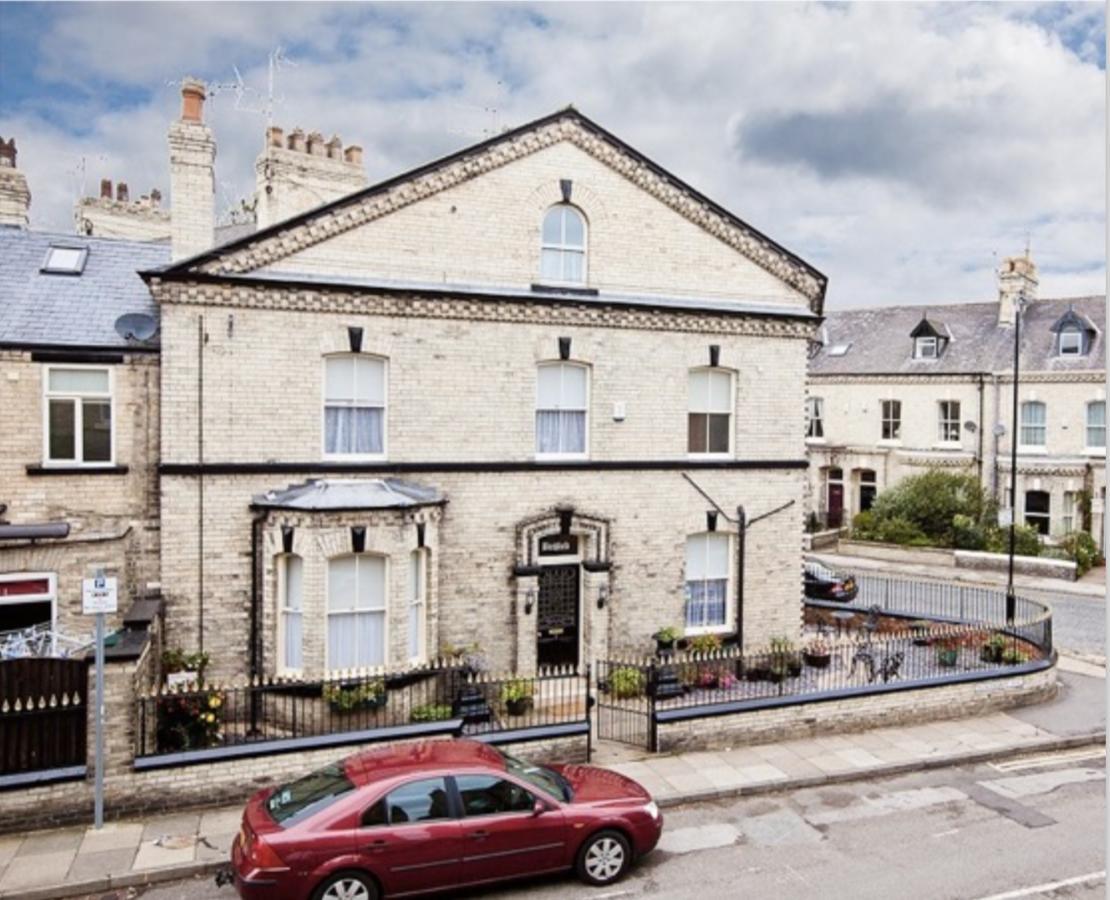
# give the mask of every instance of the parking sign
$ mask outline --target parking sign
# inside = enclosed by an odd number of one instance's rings
[[[98,575],[93,578],[83,580],[82,605],[83,614],[89,615],[101,613],[115,613],[118,607],[117,578]]]

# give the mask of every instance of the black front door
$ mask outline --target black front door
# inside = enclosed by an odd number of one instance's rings
[[[577,666],[578,660],[579,608],[579,564],[543,566],[539,576],[539,595],[537,615],[537,634],[538,640],[537,661],[540,666],[567,665]]]

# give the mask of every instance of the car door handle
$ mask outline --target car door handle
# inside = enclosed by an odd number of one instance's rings
[[[483,840],[489,837],[490,833],[484,830],[478,830],[469,834],[469,838],[473,840]]]
[[[367,846],[372,852],[381,852],[388,845],[388,841],[384,839],[378,839],[370,842]]]

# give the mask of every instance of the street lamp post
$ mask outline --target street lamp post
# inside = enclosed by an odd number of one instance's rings
[[[1018,424],[1019,406],[1018,391],[1021,317],[1026,300],[1024,292],[1020,292],[1015,300],[1013,379],[1011,445],[1010,502],[1008,578],[1006,600],[1006,619],[1008,624],[1012,624],[1015,616],[1016,604],[1014,589],[1014,565],[1016,534],[1016,505]]]

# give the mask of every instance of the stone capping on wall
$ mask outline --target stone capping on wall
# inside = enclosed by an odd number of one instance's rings
[[[1007,571],[1009,556],[1005,554],[941,548],[905,547],[901,545],[876,542],[841,540],[836,550],[838,554],[902,563],[935,565],[975,570],[996,571]],[[1077,576],[1077,567],[1074,561],[1015,555],[1015,572],[1025,575],[1056,578],[1075,582]]]

